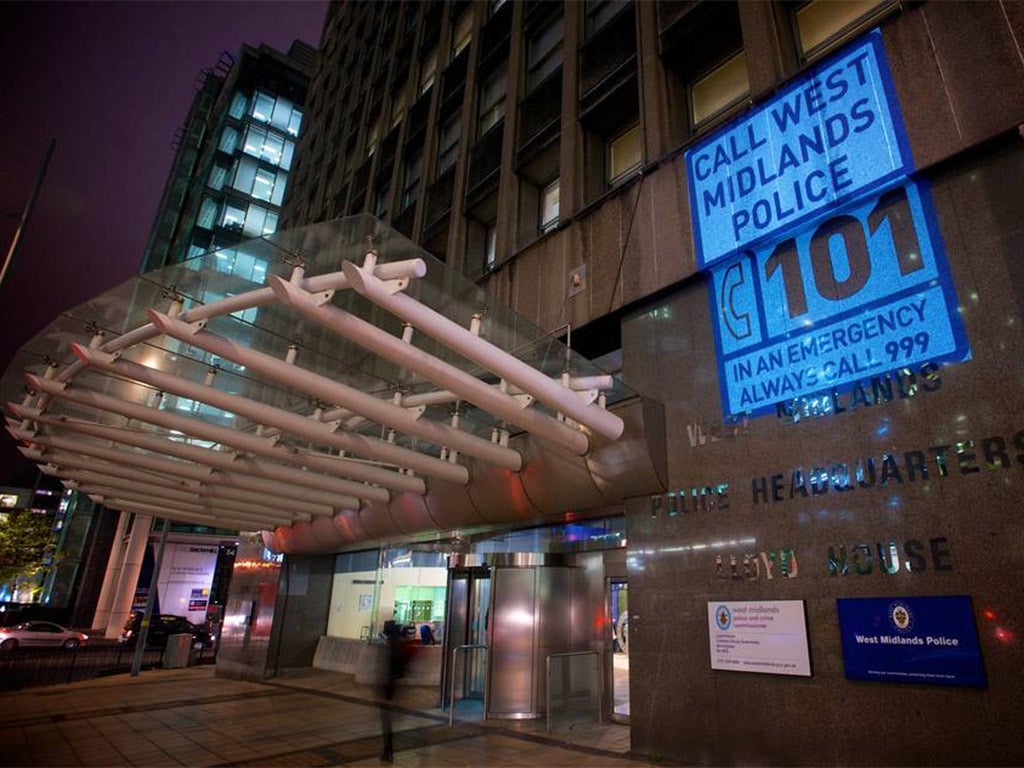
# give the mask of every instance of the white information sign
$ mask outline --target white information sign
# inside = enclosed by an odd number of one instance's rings
[[[711,669],[803,676],[811,676],[804,605],[800,600],[778,601],[707,602],[711,665]]]

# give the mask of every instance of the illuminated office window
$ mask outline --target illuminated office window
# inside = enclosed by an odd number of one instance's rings
[[[720,113],[745,97],[749,94],[749,81],[745,53],[741,52],[718,66],[709,73],[694,82],[691,88],[691,102],[693,122],[696,126]]]
[[[221,135],[220,140],[217,148],[228,154],[232,154],[237,148],[239,140],[239,134],[236,129],[229,127],[225,127]]]
[[[891,0],[813,0],[797,9],[795,16],[797,31],[801,50],[805,56],[813,53],[827,42],[841,37],[844,33],[853,29],[858,23],[884,7],[892,5]]]
[[[551,232],[557,225],[559,220],[560,186],[560,180],[556,179],[544,188],[541,198],[540,224],[540,228],[543,233]]]
[[[486,228],[484,237],[485,249],[485,264],[487,269],[493,268],[496,263],[496,224],[493,223]]]
[[[608,143],[607,162],[607,182],[615,183],[640,166],[642,161],[642,149],[640,128],[639,124],[635,124]]]
[[[273,96],[262,92],[257,92],[253,101],[252,117],[263,122],[270,122],[273,114],[276,101]]]
[[[247,97],[243,93],[237,92],[233,96],[229,111],[229,115],[236,119],[241,119],[245,113],[248,103]]]

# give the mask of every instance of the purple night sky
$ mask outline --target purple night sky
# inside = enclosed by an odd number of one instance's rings
[[[186,117],[199,70],[214,67],[222,50],[236,52],[243,43],[265,43],[283,52],[296,37],[317,46],[327,2],[0,2],[0,262],[7,250],[52,138],[58,141],[33,214],[0,292],[0,372],[5,371],[12,354],[61,312],[121,282],[137,271],[173,156],[172,137]],[[0,486],[33,482],[34,474],[5,431],[0,442]]]

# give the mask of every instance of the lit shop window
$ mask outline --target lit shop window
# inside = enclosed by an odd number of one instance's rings
[[[609,142],[607,156],[607,181],[613,184],[621,179],[641,165],[642,157],[641,137],[639,124],[636,124]]]
[[[560,180],[556,179],[544,188],[541,198],[540,224],[540,228],[543,233],[551,232],[557,225],[559,220],[560,188]]]
[[[862,21],[866,21],[895,4],[890,0],[813,0],[798,8],[795,13],[796,28],[801,50],[805,57],[821,52],[830,47],[830,43],[838,42],[848,33],[855,31]]]
[[[691,89],[691,100],[693,124],[698,125],[719,114],[745,97],[749,94],[749,81],[745,53],[741,52],[723,63],[693,83]]]

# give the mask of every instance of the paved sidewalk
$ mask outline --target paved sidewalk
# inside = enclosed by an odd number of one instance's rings
[[[9,766],[287,766],[380,765],[381,711],[371,688],[354,685],[348,677],[318,670],[300,670],[262,683],[217,678],[211,666],[179,670],[153,670],[136,677],[124,675],[5,693],[0,698],[0,763]],[[411,688],[397,696],[393,723],[397,766],[617,766],[637,768],[648,764],[628,757],[628,729],[622,726],[592,724],[547,734],[543,722],[460,722],[449,730],[446,715],[436,708],[436,692]]]

